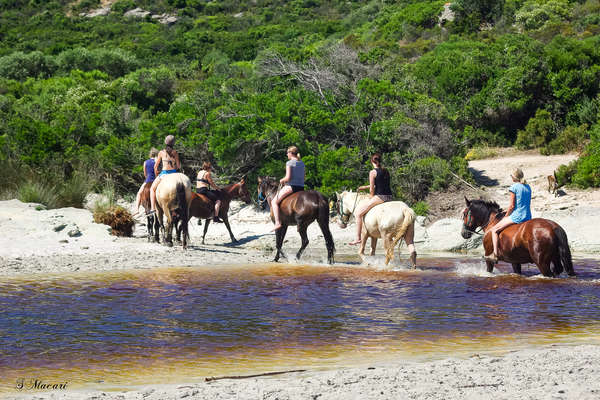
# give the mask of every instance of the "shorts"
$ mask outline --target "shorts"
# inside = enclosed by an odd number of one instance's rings
[[[393,197],[392,195],[375,195],[384,202],[392,201]]]
[[[159,176],[175,173],[178,171],[175,169],[171,169],[173,170],[162,170],[159,175]]]
[[[290,186],[292,189],[292,193],[295,193],[300,191],[304,191],[304,186],[302,186],[290,185]]]

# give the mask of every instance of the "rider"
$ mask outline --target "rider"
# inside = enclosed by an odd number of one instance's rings
[[[213,222],[223,222],[219,217],[219,213],[221,204],[221,201],[218,195],[215,191],[217,190],[221,190],[214,182],[211,175],[212,167],[211,162],[204,162],[201,169],[197,175],[196,192],[205,196],[215,203],[214,210],[214,215]],[[212,187],[216,190],[214,191],[210,190],[210,187]]]
[[[156,189],[163,176],[168,174],[175,173],[181,168],[180,162],[178,154],[174,149],[175,138],[173,135],[169,135],[165,138],[164,145],[165,143],[165,148],[159,152],[155,163],[154,170],[157,177],[154,181],[151,188],[151,209],[147,214],[153,214],[156,210]],[[162,164],[162,171],[158,174],[158,166]]]
[[[493,247],[493,253],[485,258],[495,263],[498,263],[498,247],[499,233],[508,226],[521,223],[531,219],[531,211],[530,206],[532,193],[530,187],[525,180],[523,172],[519,167],[512,172],[511,177],[514,183],[509,189],[510,195],[510,204],[504,217],[495,225],[491,228]]]
[[[305,170],[305,165],[301,160],[300,154],[298,148],[295,146],[290,146],[287,150],[286,174],[284,178],[280,179],[280,185],[284,185],[277,193],[271,204],[271,208],[273,212],[274,224],[273,232],[281,227],[279,204],[285,197],[293,193],[304,190]]]
[[[374,153],[371,158],[371,163],[374,169],[369,172],[369,185],[358,187],[357,191],[369,189],[370,193],[370,200],[360,207],[356,213],[357,227],[357,240],[348,244],[353,245],[361,243],[362,228],[364,215],[373,207],[379,204],[392,200],[392,193],[390,185],[390,175],[388,170],[382,167],[381,161],[382,157],[380,153]]]
[[[135,211],[134,215],[138,214],[141,200],[141,194],[143,190],[147,184],[152,184],[156,177],[154,169],[158,151],[156,148],[152,147],[149,153],[149,159],[146,160],[143,165],[143,168],[145,179],[144,183],[140,187],[138,191],[136,196],[135,207]]]

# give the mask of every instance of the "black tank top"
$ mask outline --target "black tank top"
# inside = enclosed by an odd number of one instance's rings
[[[375,182],[375,188],[374,195],[392,195],[390,184],[390,177],[389,172],[385,169],[375,168],[376,173]]]

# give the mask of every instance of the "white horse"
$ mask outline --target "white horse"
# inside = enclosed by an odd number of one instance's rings
[[[185,175],[181,173],[174,173],[163,176],[156,189],[156,202],[157,216],[156,220],[164,230],[164,240],[168,246],[172,246],[172,229],[181,220],[183,237],[182,236],[183,247],[187,248],[189,211],[192,198],[191,185],[190,179]],[[158,243],[159,237],[158,229],[155,229],[155,239]],[[167,223],[166,228],[163,224],[163,213],[167,218]]]
[[[371,256],[374,256],[378,238],[384,238],[384,248],[386,252],[386,266],[392,258],[393,260],[395,247],[403,237],[410,252],[411,267],[416,268],[416,252],[414,244],[414,223],[417,215],[408,205],[400,201],[391,201],[377,205],[368,211],[364,217],[359,254],[364,262],[364,251],[367,239],[371,237]],[[369,199],[368,195],[346,191],[337,194],[337,212],[340,218],[340,227],[345,228],[354,211],[360,208],[360,204]]]

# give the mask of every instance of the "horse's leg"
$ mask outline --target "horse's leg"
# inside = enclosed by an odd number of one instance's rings
[[[366,246],[367,241],[369,237],[368,233],[363,229],[362,231],[361,240],[359,248],[358,254],[363,262],[365,261],[364,251]]]
[[[230,235],[231,241],[232,243],[236,243],[238,242],[236,238],[235,238],[233,234],[229,223],[227,214],[225,214],[225,215],[221,217]]]
[[[387,266],[389,262],[389,261],[393,260],[394,255],[393,240],[393,232],[388,233],[386,232],[382,232],[382,235],[384,239],[384,248],[386,253],[386,257],[385,264]]]
[[[165,231],[165,242],[167,246],[172,247],[173,245],[173,231],[172,233],[173,227],[173,219],[170,210],[167,210],[167,221]]]
[[[489,261],[486,259],[487,272],[490,273],[492,273],[494,268],[494,262]]]
[[[517,274],[522,274],[521,268],[521,264],[519,263],[512,263],[513,272]]]
[[[306,231],[307,231],[307,224],[303,222],[302,222],[298,224],[298,231],[300,235],[301,239],[301,246],[296,255],[296,259],[299,260],[303,252],[307,246],[309,242]]]
[[[172,223],[175,230],[176,235],[175,236],[175,240],[177,244],[181,244],[181,240],[182,224],[183,222],[180,217],[172,216]]]
[[[371,237],[371,250],[370,255],[373,256],[375,255],[377,243],[377,238],[375,237]]]
[[[327,212],[321,212],[317,220],[318,223],[324,238],[328,254],[328,263],[333,265],[334,261],[335,246],[333,238],[329,228],[329,220],[328,209]]]
[[[206,218],[203,232],[202,241],[203,246],[205,243],[205,238],[208,228],[208,227],[210,223],[210,219],[207,219]]]
[[[276,230],[276,254],[274,260],[276,262],[278,262],[281,256],[285,257],[285,255],[282,250],[282,246],[285,235],[287,231],[288,226],[289,225],[285,224],[280,227],[280,228]]]
[[[529,246],[529,252],[532,260],[538,267],[543,276],[549,277],[553,277],[555,276],[551,268],[552,254],[550,254],[541,247],[545,247],[543,246],[534,244]]]
[[[154,215],[147,215],[147,229],[148,241],[151,242],[153,237],[154,232],[153,231]]]

